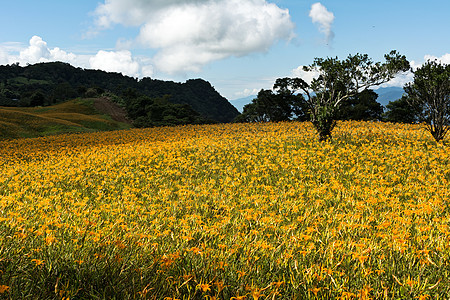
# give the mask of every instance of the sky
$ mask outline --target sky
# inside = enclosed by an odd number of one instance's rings
[[[450,0],[380,0],[376,1],[346,0],[311,1],[297,0],[84,0],[71,1],[51,0],[19,0],[11,1],[1,0],[0,23],[0,65],[10,64],[18,62],[22,65],[53,61],[63,61],[78,67],[116,72],[137,78],[150,77],[156,79],[184,82],[188,79],[201,78],[210,82],[220,94],[230,100],[257,94],[260,89],[270,89],[277,77],[301,77],[307,80],[312,76],[301,71],[303,66],[311,64],[315,57],[337,57],[344,60],[349,54],[366,53],[375,61],[383,61],[384,55],[395,49],[406,57],[415,69],[429,59],[437,59],[444,63],[450,63]],[[412,79],[412,73],[401,75],[385,86],[402,86]]]

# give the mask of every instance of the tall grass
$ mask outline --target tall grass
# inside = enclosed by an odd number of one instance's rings
[[[114,121],[107,117],[98,113],[94,108],[92,99],[77,99],[47,107],[0,107],[0,140],[25,137],[33,137],[46,136],[60,133],[91,132],[105,130],[113,130],[129,128],[129,124],[122,123]]]

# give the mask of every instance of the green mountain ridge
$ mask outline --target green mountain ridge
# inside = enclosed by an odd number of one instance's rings
[[[34,106],[56,104],[67,100],[85,96],[93,90],[99,92],[109,92],[119,96],[128,91],[132,90],[137,94],[155,98],[165,97],[170,103],[188,105],[204,118],[218,122],[230,122],[239,114],[238,110],[216,91],[210,83],[202,79],[191,79],[183,83],[146,78],[140,80],[118,73],[78,68],[74,67],[69,64],[60,62],[52,62],[48,63],[41,63],[22,67],[17,64],[0,66],[0,106]]]

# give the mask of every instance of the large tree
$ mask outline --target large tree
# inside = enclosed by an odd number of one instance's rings
[[[414,72],[414,81],[406,85],[404,88],[407,95],[407,99],[413,106],[422,106],[421,115],[421,119],[425,122],[427,130],[430,132],[436,141],[443,140],[446,134],[450,129],[450,65],[435,61],[428,60],[425,64]]]
[[[330,139],[332,130],[336,124],[336,114],[341,103],[363,91],[373,86],[381,85],[391,80],[400,72],[409,70],[410,66],[406,58],[395,51],[391,51],[389,54],[385,55],[385,63],[374,62],[365,54],[349,55],[344,61],[337,58],[315,58],[313,64],[303,67],[304,71],[317,73],[319,76],[311,81],[311,85],[301,79],[296,81],[296,87],[304,92],[311,116],[311,120],[319,135],[319,141]]]
[[[238,122],[267,122],[269,121],[276,122],[292,120],[306,121],[308,119],[306,102],[302,95],[298,95],[295,93],[298,88],[298,78],[281,78],[276,80],[272,90],[265,90],[263,89],[258,93],[257,98],[253,99],[252,102],[244,106],[243,113],[235,119]]]

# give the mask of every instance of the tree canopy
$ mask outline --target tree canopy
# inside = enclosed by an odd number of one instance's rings
[[[396,123],[416,123],[421,122],[421,117],[422,105],[417,104],[413,104],[409,102],[406,95],[404,95],[399,99],[394,101],[390,101],[386,106],[387,111],[383,113],[382,120],[384,121]]]
[[[428,60],[423,66],[414,71],[414,79],[412,83],[407,84],[404,88],[407,95],[407,99],[412,106],[421,106],[420,117],[425,123],[427,129],[432,135],[436,141],[442,140],[450,129],[450,66],[437,61]]]
[[[344,61],[337,58],[316,58],[312,64],[304,67],[305,71],[317,73],[319,76],[309,84],[302,79],[297,82],[297,86],[305,93],[307,102],[311,116],[311,120],[319,134],[319,141],[330,139],[332,130],[336,124],[336,114],[341,103],[370,87],[380,85],[391,80],[400,72],[409,70],[410,66],[406,58],[395,51],[391,51],[390,53],[385,55],[385,63],[374,62],[365,54],[349,55]]]
[[[295,93],[297,89],[296,84],[297,78],[281,78],[276,80],[272,90],[266,90],[262,89],[258,94],[257,98],[253,99],[252,102],[244,106],[243,113],[235,120],[239,122],[264,122],[271,121],[275,122],[293,120],[304,121],[308,119],[307,109],[305,100],[303,96]]]
[[[378,94],[370,89],[366,89],[342,102],[338,109],[336,113],[336,118],[339,120],[348,120],[369,121],[382,120],[383,110],[383,106],[377,102]]]

